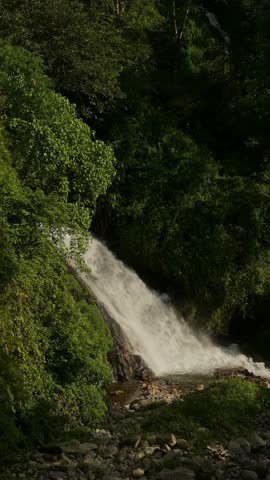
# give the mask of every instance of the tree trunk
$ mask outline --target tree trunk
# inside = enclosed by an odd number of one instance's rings
[[[178,30],[176,16],[176,0],[172,0],[172,9],[173,21],[175,36],[176,40],[178,36]]]
[[[185,26],[187,22],[190,11],[192,4],[192,0],[188,0],[188,1],[187,5],[184,20],[181,29],[179,29],[177,37],[177,42],[179,45],[183,37]]]
[[[124,4],[123,0],[116,0],[116,13],[119,17],[120,16],[124,13]]]

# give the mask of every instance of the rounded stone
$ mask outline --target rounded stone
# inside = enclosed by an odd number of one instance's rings
[[[231,452],[237,455],[248,454],[250,454],[251,450],[251,448],[250,444],[245,438],[239,437],[229,442],[228,448],[230,451]]]
[[[258,434],[254,432],[250,437],[250,441],[251,447],[254,451],[255,450],[262,448],[266,446],[266,440],[263,440]]]
[[[243,479],[244,480],[258,480],[258,476],[256,472],[249,470],[243,470],[241,473],[241,475]]]
[[[216,476],[216,480],[223,480],[224,478],[224,471],[220,469],[218,470],[216,470],[215,475]]]
[[[144,470],[140,468],[137,468],[133,470],[132,474],[134,478],[142,478],[144,475]]]
[[[136,453],[134,459],[136,460],[134,461],[139,461],[143,459],[145,457],[145,453],[141,451]]]
[[[155,447],[154,447],[148,446],[150,447],[146,447],[144,450],[145,454],[148,455],[152,455],[154,453],[155,449]]]
[[[184,439],[177,439],[177,447],[183,450],[185,450],[185,451],[189,449],[189,445],[187,441]]]

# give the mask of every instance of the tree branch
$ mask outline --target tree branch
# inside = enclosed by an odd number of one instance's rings
[[[177,37],[177,42],[179,45],[183,37],[184,31],[188,18],[191,8],[192,4],[192,0],[188,0],[188,1],[187,5],[184,20],[181,29],[179,29]]]

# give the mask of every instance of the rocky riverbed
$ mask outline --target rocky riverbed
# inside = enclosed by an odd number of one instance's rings
[[[12,479],[31,480],[128,480],[139,478],[143,480],[149,479],[164,480],[224,480],[241,479],[245,480],[270,479],[270,431],[269,418],[260,420],[264,423],[257,431],[245,438],[233,438],[223,443],[208,446],[208,453],[202,456],[193,451],[192,446],[183,438],[175,436],[172,432],[162,435],[154,435],[144,438],[139,434],[130,436],[126,433],[130,424],[141,420],[135,415],[131,417],[120,411],[112,411],[108,429],[98,429],[88,433],[87,441],[79,441],[75,439],[57,445],[30,452],[26,456],[19,458],[11,465],[4,468],[1,475],[1,479],[6,480]]]
[[[188,382],[176,383],[174,379],[157,379],[147,382],[141,381],[119,385],[115,384],[112,390],[112,406],[103,426],[74,438],[48,446],[44,446],[15,457],[11,463],[2,466],[0,476],[1,480],[19,479],[24,480],[131,480],[136,479],[147,480],[227,480],[240,479],[245,480],[270,479],[270,413],[268,409],[256,416],[255,430],[243,436],[224,436],[223,440],[212,442],[200,449],[200,445],[194,446],[190,440],[178,434],[170,427],[167,432],[158,434],[146,433],[140,428],[147,415],[151,417],[151,403],[162,400],[169,404],[176,399],[185,401],[185,397],[192,391],[197,390],[199,396],[207,387],[207,383]]]
[[[167,403],[183,398],[192,392],[198,390],[203,390],[205,386],[211,383],[211,379],[199,376],[198,377],[186,376],[180,379],[174,377],[163,379],[165,378],[155,378],[148,381],[131,380],[126,382],[113,384],[110,392],[112,408],[121,408],[138,410],[140,408],[145,407],[156,401],[163,401]]]
[[[144,379],[144,373],[142,381],[134,379],[125,382],[113,383],[110,392],[111,402],[112,408],[138,409],[149,405],[155,401],[162,401],[169,403],[175,400],[183,399],[192,392],[198,391],[202,391],[218,379],[231,378],[240,378],[246,381],[262,385],[267,388],[270,388],[270,384],[269,380],[256,376],[243,368],[237,369],[217,369],[212,376],[202,375],[173,375],[159,378],[151,377],[151,372],[147,371],[148,375]]]

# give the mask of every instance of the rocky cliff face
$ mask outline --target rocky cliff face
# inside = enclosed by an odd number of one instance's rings
[[[110,330],[113,342],[113,348],[108,357],[108,360],[111,366],[114,381],[121,382],[133,379],[140,379],[145,380],[152,376],[152,372],[148,369],[143,360],[140,356],[132,353],[132,348],[129,341],[121,328],[112,316],[108,312],[103,304],[99,302],[97,298],[90,292],[94,302],[96,303],[102,314]],[[69,264],[68,268],[73,275],[74,275],[81,286],[89,292],[89,287],[78,274],[73,266]]]
[[[110,329],[113,341],[113,349],[108,358],[112,369],[114,380],[122,382],[135,378],[143,379],[149,375],[150,375],[150,371],[146,366],[140,356],[132,353],[132,349],[129,341],[121,328],[117,323],[110,315],[107,311],[104,306],[97,301],[97,303]]]

